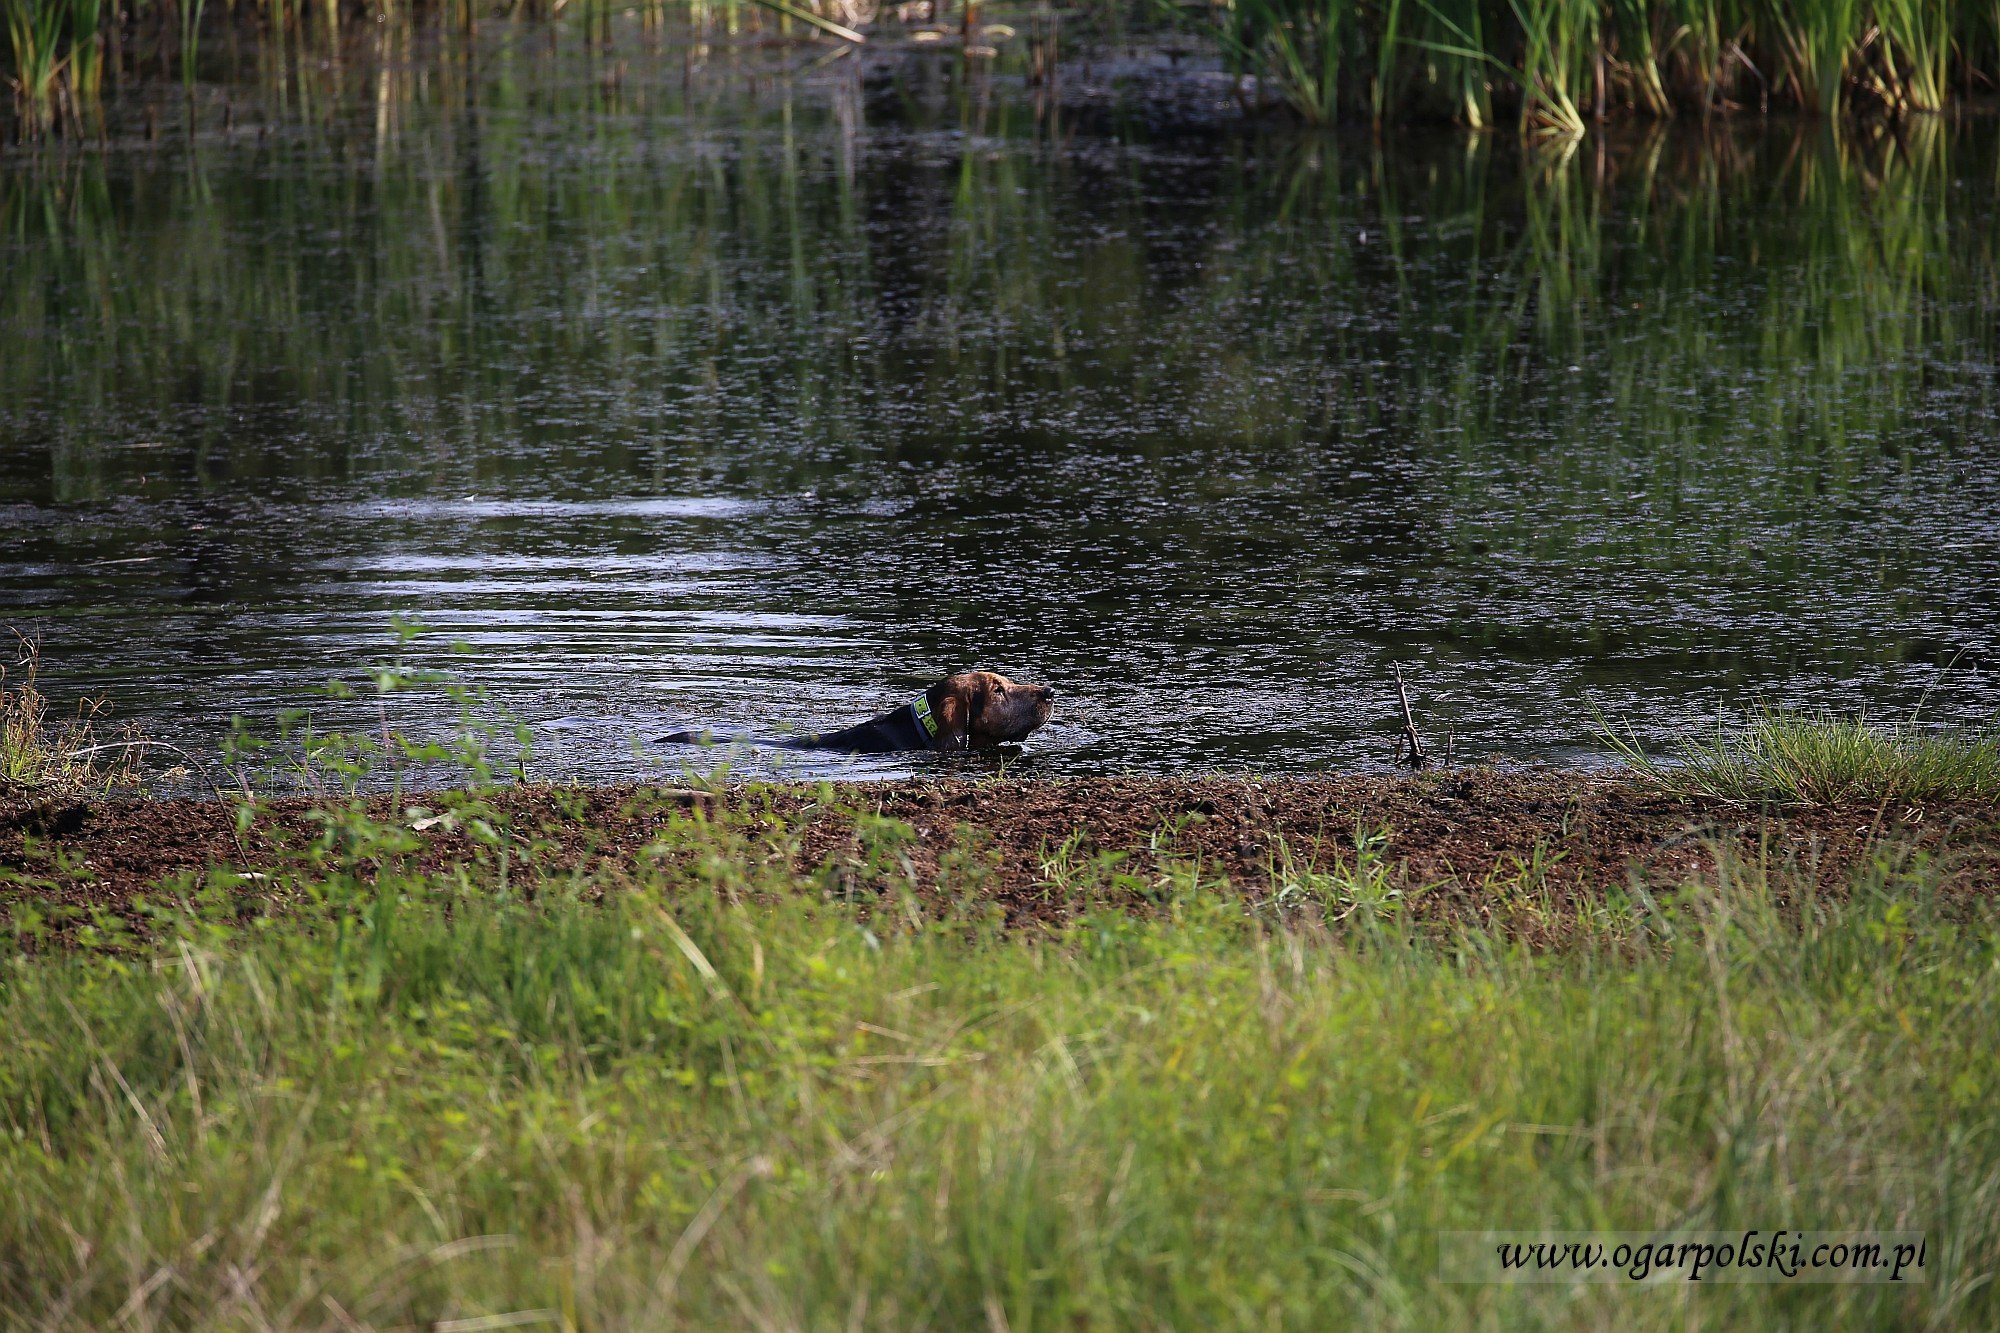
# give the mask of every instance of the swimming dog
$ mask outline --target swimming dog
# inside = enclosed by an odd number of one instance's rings
[[[869,720],[837,731],[779,738],[760,738],[705,730],[676,732],[661,739],[663,743],[704,744],[738,742],[797,749],[839,750],[854,753],[884,753],[907,750],[964,751],[1020,742],[1048,721],[1056,693],[1049,687],[1016,683],[994,672],[973,671],[953,674],[937,682],[908,703]]]

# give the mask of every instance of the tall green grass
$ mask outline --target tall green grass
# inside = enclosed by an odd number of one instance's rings
[[[1429,44],[1441,54],[1487,67],[1490,73],[1513,85],[1518,96],[1522,129],[1571,136],[1584,132],[1585,85],[1597,60],[1601,12],[1597,0],[1509,0],[1508,12],[1519,26],[1521,39],[1516,56],[1510,60],[1479,44],[1476,34],[1462,22],[1471,15],[1463,11],[1456,17],[1432,6],[1430,16],[1446,30],[1446,40]],[[1396,40],[1393,34],[1384,33],[1384,44]]]
[[[51,114],[59,88],[59,79],[70,58],[63,42],[68,30],[68,6],[49,0],[1,0],[12,59],[8,79],[24,119],[37,126],[44,124]]]
[[[1420,86],[1427,81],[1438,93],[1437,104],[1448,115],[1473,128],[1488,128],[1493,122],[1492,79],[1484,51],[1487,21],[1481,0],[1420,0],[1424,23],[1414,40],[1426,63],[1413,80]],[[1384,58],[1393,58],[1393,51],[1385,51]]]
[[[1617,49],[1624,55],[1631,82],[1631,96],[1634,107],[1648,115],[1659,116],[1667,114],[1673,105],[1665,84],[1662,66],[1663,48],[1670,50],[1680,40],[1681,32],[1663,32],[1661,18],[1651,0],[1614,0],[1612,15]]]
[[[1204,8],[1196,20],[1238,74],[1253,76],[1299,117],[1318,124],[1346,117],[1391,121],[1448,117],[1479,128],[1494,123],[1496,103],[1530,133],[1576,136],[1602,111],[1664,116],[1779,107],[1831,115],[1843,108],[1902,116],[1939,111],[1958,90],[1993,87],[2000,79],[2000,21],[1989,0],[1957,5],[1951,0],[1231,0]],[[379,55],[426,32],[447,52],[484,19],[542,22],[598,48],[619,41],[613,6],[602,0],[416,0],[408,4],[255,0],[211,13],[201,0],[2,0],[9,33],[8,76],[24,126],[39,133],[94,102],[104,82],[104,30],[118,28],[127,73],[151,68],[164,44],[191,85],[199,74],[204,33],[227,27],[295,73],[371,33]],[[841,35],[896,40],[898,28],[878,18],[857,35],[847,26],[861,10],[829,0],[648,1],[635,9],[642,41],[656,41],[671,11],[692,43],[759,32],[804,33],[810,25]],[[1129,35],[1129,0],[1090,0],[1075,17],[1104,30]]]
[[[1719,726],[1713,735],[1686,738],[1661,758],[1644,754],[1637,746],[1609,732],[1614,749],[1651,782],[1675,795],[1740,804],[1816,806],[1863,804],[1891,807],[1938,801],[1984,801],[2000,797],[2000,731],[1937,731],[1909,722],[1876,723],[1864,717],[1768,710],[1752,716],[1742,726]]]
[[[1236,69],[1271,81],[1286,104],[1309,123],[1323,123],[1334,119],[1339,112],[1342,75],[1353,58],[1342,45],[1358,43],[1358,33],[1350,33],[1360,20],[1360,5],[1353,0],[1239,0],[1219,11],[1214,34]]]
[[[204,44],[227,34],[230,47],[249,46],[273,69],[272,90],[280,95],[308,68],[338,63],[365,40],[385,64],[422,42],[428,62],[458,52],[482,19],[541,24],[556,33],[574,27],[592,47],[613,42],[613,14],[635,19],[645,42],[657,42],[670,6],[665,0],[615,6],[607,0],[247,0],[211,8],[204,0],[0,0],[8,38],[0,70],[12,90],[18,132],[35,138],[61,128],[102,127],[95,117],[104,87],[108,34],[117,31],[120,82],[138,82],[170,68],[190,90],[201,79]],[[831,31],[846,32],[821,12],[838,9],[830,0],[810,0],[804,9],[781,0],[677,0],[672,6],[697,42],[718,26],[732,36],[763,30],[767,23],[789,32],[793,17]]]
[[[837,877],[794,874],[797,829],[672,812],[642,856],[531,876],[533,830],[499,828],[462,863],[429,877],[404,870],[408,830],[335,819],[316,853],[256,886],[225,873],[161,889],[136,940],[105,916],[64,923],[18,884],[8,907],[17,938],[0,977],[0,1318],[55,1327],[144,1326],[999,1327],[1476,1326],[1991,1328],[2000,1258],[2000,986],[1993,915],[1942,912],[1936,868],[1887,857],[1828,902],[1777,867],[1731,861],[1699,884],[1608,885],[1560,952],[1525,951],[1505,927],[1421,929],[1379,895],[1362,910],[1286,917],[1172,861],[1140,866],[1158,907],[1140,918],[1076,902],[1066,925],[1009,932],[985,907],[977,846],[963,848],[944,901],[916,899],[892,852],[911,829],[866,826]],[[1922,1229],[1934,1258],[1922,1286],[1450,1287],[1435,1280],[1439,1230],[1546,1227],[1637,1230]]]
[[[1523,123],[1539,130],[1561,134],[1582,133],[1591,71],[1600,55],[1600,4],[1595,0],[1510,0],[1510,9],[1521,26],[1524,41],[1517,77],[1522,91]]]
[[[1948,93],[1948,72],[1953,45],[1952,0],[1874,0],[1873,13],[1882,40],[1869,50],[1872,85],[1883,102],[1894,109],[1934,112],[1944,108]]]
[[[1493,99],[1511,104],[1524,131],[1576,136],[1599,115],[1622,110],[1650,116],[1784,108],[1831,115],[1845,109],[1900,115],[1939,111],[1952,94],[1954,73],[1965,86],[1992,85],[2000,73],[2000,55],[1985,38],[1981,6],[1957,7],[1945,0],[1376,0],[1236,0],[1215,10],[1216,32],[1238,71],[1270,80],[1284,101],[1312,121],[1332,120],[1342,113],[1382,120],[1445,113],[1474,126],[1490,123]]]
[[[1801,110],[1814,114],[1836,114],[1840,109],[1863,0],[1817,0],[1814,4],[1772,2],[1769,12],[1775,50],[1792,97]]]

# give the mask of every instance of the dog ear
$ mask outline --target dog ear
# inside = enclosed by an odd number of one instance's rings
[[[935,748],[948,751],[966,748],[968,736],[969,712],[961,691],[950,688],[937,688],[932,691],[932,712],[940,727],[934,741]]]

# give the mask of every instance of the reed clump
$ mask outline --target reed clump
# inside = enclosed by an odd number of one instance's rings
[[[0,797],[77,795],[137,783],[140,756],[145,744],[131,727],[122,728],[117,739],[105,741],[98,729],[105,707],[103,700],[80,699],[74,718],[54,717],[50,700],[39,688],[40,641],[18,635],[13,662],[0,662]]]
[[[1783,109],[1824,116],[1850,111],[1903,115],[1941,111],[1955,92],[1993,91],[2000,76],[2000,15],[1990,6],[1935,0],[1233,0],[1212,10],[1214,27],[1237,72],[1268,84],[1282,101],[1308,120],[1450,118],[1475,126],[1490,125],[1501,107],[1530,133],[1574,136],[1616,111],[1656,117]]]
[[[1952,98],[2000,88],[2000,3],[1945,0],[1213,0],[1205,6],[1149,0],[1160,23],[1190,24],[1213,40],[1236,73],[1310,122],[1447,119],[1482,128],[1510,120],[1531,134],[1573,137],[1614,112],[1660,117],[1787,109],[1818,116],[1855,112],[1902,116],[1940,112]],[[633,7],[595,0],[263,0],[212,8],[201,0],[0,0],[8,35],[5,70],[23,130],[35,135],[67,123],[88,125],[109,69],[116,83],[172,68],[191,88],[200,75],[203,37],[228,26],[286,61],[334,51],[361,32],[468,34],[486,21],[538,22],[572,28],[593,44],[614,42],[614,17],[633,16],[651,40],[665,31],[670,15],[697,41],[773,31],[865,41],[896,11],[860,0],[649,0]],[[1087,24],[1135,38],[1128,0],[1093,0],[1074,12]],[[943,22],[983,12],[972,0],[939,0],[929,14]],[[1042,58],[1010,50],[1004,59]]]
[[[1898,807],[1929,802],[1982,801],[2000,796],[2000,732],[1990,729],[1933,730],[1911,721],[1874,722],[1862,716],[1768,710],[1752,715],[1743,726],[1719,726],[1712,735],[1683,738],[1663,756],[1647,755],[1628,739],[1609,733],[1612,745],[1640,775],[1659,788],[1680,797],[1745,805],[1818,806],[1857,804]]]
[[[482,21],[575,22],[589,41],[609,42],[613,13],[636,15],[646,32],[658,34],[670,7],[666,0],[613,4],[608,0],[277,0],[243,0],[211,7],[206,0],[0,0],[7,41],[0,53],[0,74],[12,90],[18,129],[31,138],[64,128],[98,130],[107,70],[117,85],[166,74],[192,89],[201,76],[203,41],[226,29],[266,48],[281,65],[335,55],[362,34],[471,33]],[[771,0],[691,0],[670,6],[698,27],[723,26],[734,35],[742,15]]]

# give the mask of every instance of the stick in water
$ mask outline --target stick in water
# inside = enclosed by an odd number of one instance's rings
[[[1406,746],[1408,751],[1407,763],[1411,768],[1420,769],[1426,765],[1428,758],[1417,731],[1400,664],[1393,664],[1396,686],[1404,721],[1404,734],[1398,746],[1398,758],[1402,759]]]

